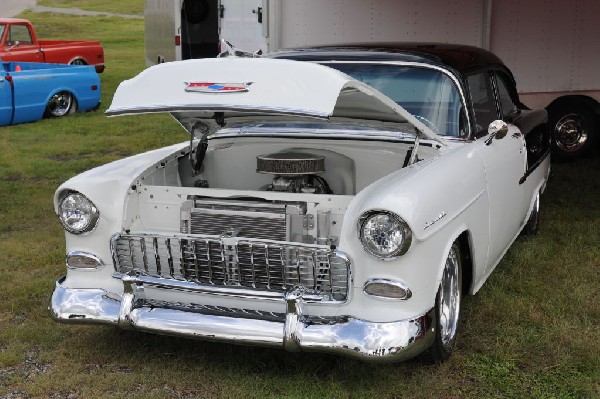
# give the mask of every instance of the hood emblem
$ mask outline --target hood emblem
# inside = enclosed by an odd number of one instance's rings
[[[251,82],[243,83],[226,83],[204,82],[185,82],[186,86],[185,91],[188,92],[215,93],[229,93],[244,92],[248,92]]]

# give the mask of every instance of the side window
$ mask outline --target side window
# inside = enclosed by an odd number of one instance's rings
[[[16,44],[17,40],[21,44],[32,44],[32,39],[28,27],[24,25],[12,25],[8,35],[7,44],[12,45]]]
[[[469,89],[475,122],[475,131],[479,132],[487,129],[490,123],[497,119],[498,119],[493,88],[491,84],[490,76],[488,72],[482,72],[473,75],[467,76],[467,82]]]
[[[512,98],[509,90],[504,76],[498,73],[495,73],[498,91],[499,99],[502,111],[502,115],[503,119],[505,119],[516,111],[518,108]]]

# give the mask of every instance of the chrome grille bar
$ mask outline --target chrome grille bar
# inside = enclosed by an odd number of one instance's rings
[[[116,273],[136,273],[162,279],[184,281],[204,286],[225,287],[284,293],[295,287],[301,287],[309,294],[316,295],[325,301],[343,301],[347,298],[350,275],[348,259],[341,253],[325,246],[317,245],[291,244],[283,242],[254,240],[239,238],[221,238],[213,236],[176,234],[172,235],[122,234],[113,237],[111,244]],[[163,264],[169,264],[168,270],[162,267]],[[149,257],[148,250],[154,251]]]

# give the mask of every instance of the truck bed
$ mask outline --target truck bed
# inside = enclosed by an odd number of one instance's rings
[[[44,71],[48,70],[52,70],[56,71],[61,69],[66,70],[73,66],[62,64],[39,63],[27,62],[22,62],[14,61],[12,62],[2,62],[3,67],[6,72],[13,75],[21,72]]]

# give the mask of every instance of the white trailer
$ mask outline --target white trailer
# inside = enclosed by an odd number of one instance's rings
[[[597,39],[600,22],[600,2],[596,0],[575,0],[568,2],[557,0],[459,0],[444,2],[433,0],[346,0],[328,1],[306,0],[146,0],[146,58],[148,65],[160,62],[214,56],[219,52],[219,40],[223,38],[243,50],[268,52],[286,48],[357,43],[398,42],[433,42],[467,44],[488,49],[497,54],[514,73],[522,102],[532,108],[548,108],[553,131],[555,154],[567,158],[583,155],[595,148],[600,136],[600,74],[596,71],[600,62],[600,45]]]

